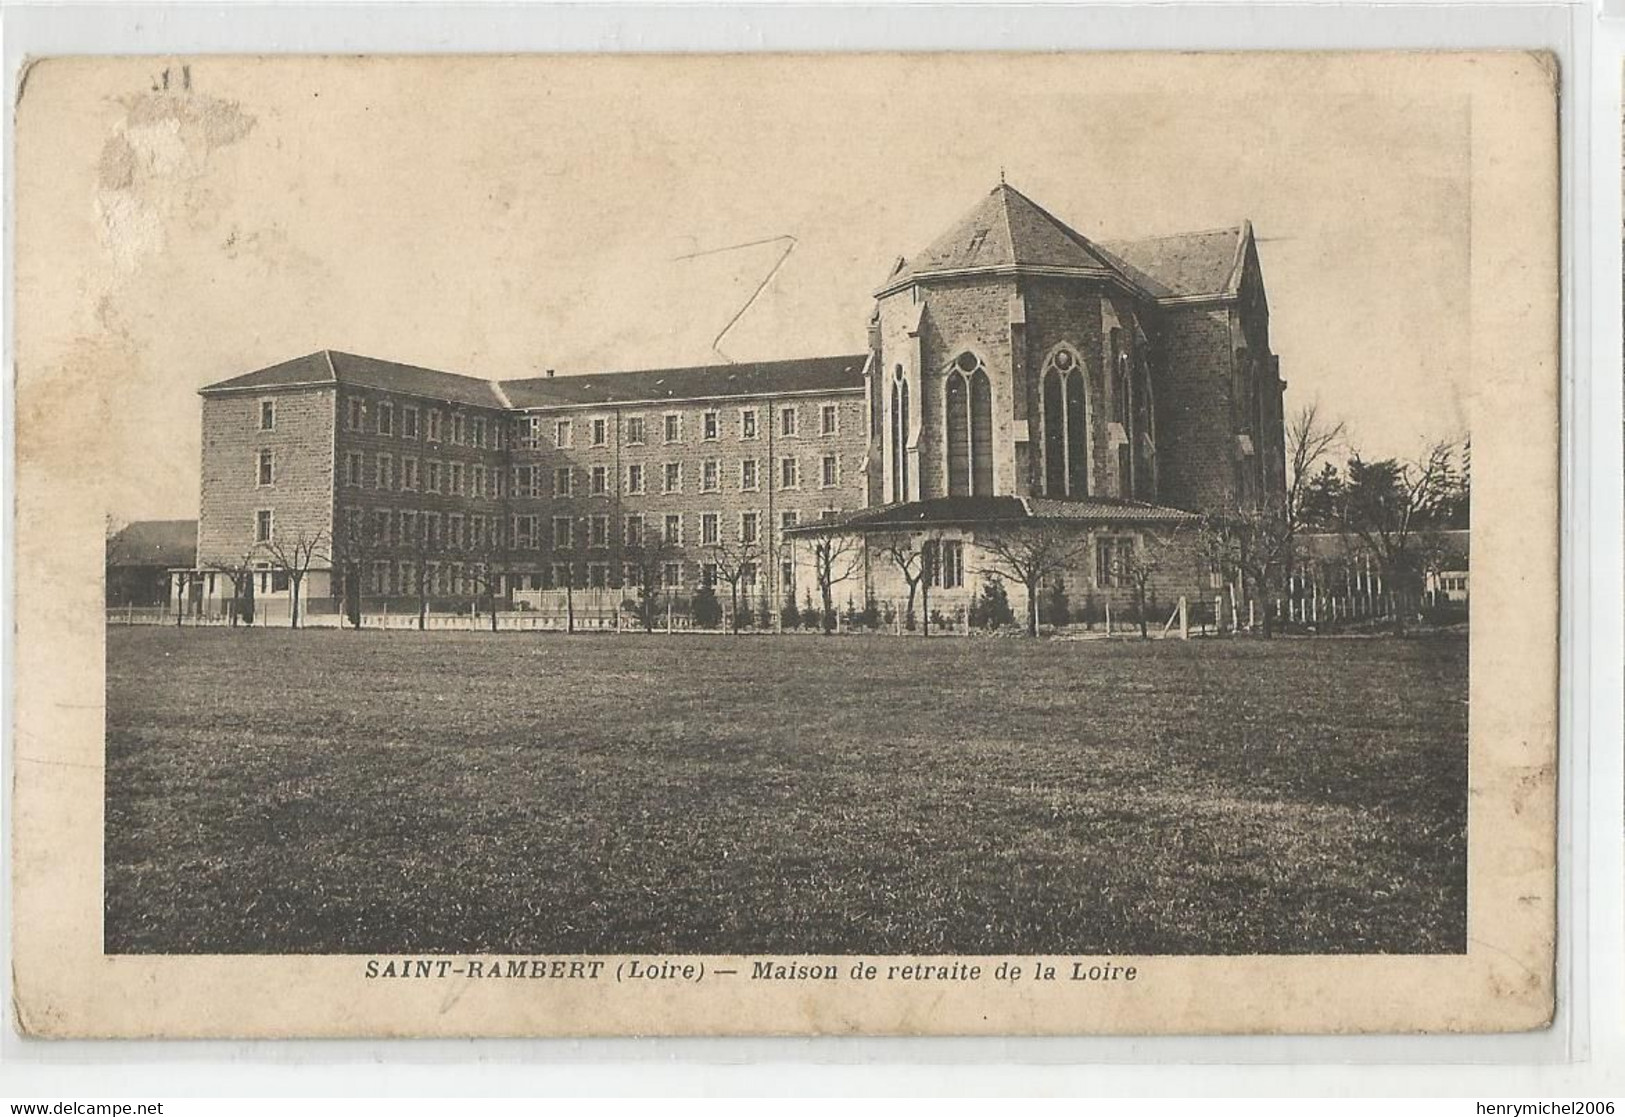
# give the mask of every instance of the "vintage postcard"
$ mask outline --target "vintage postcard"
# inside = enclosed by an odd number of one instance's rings
[[[1554,1012],[1559,314],[1556,71],[1549,55],[1501,53],[42,58],[16,89],[14,960],[17,1026],[36,1037],[1500,1032],[1543,1028]]]

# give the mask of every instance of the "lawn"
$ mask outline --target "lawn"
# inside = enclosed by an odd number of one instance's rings
[[[1466,638],[1083,642],[875,637],[699,637],[110,628],[107,635],[106,946],[109,952],[894,953],[1141,953],[1458,952],[1466,949]]]

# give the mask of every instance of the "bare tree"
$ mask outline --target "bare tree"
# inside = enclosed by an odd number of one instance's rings
[[[833,632],[835,621],[833,591],[835,586],[853,577],[861,567],[861,559],[865,549],[863,536],[831,531],[814,537],[812,551],[815,578],[819,587],[823,609],[821,623],[823,634],[828,635]]]
[[[281,572],[288,579],[290,594],[290,627],[299,628],[301,591],[307,574],[316,561],[329,559],[326,548],[327,532],[317,529],[313,533],[302,530],[290,538],[274,538],[263,543],[262,546],[274,570]]]
[[[499,600],[509,561],[505,537],[500,519],[496,517],[487,517],[479,521],[477,530],[472,524],[469,529],[472,535],[467,551],[471,560],[464,570],[475,588],[476,595],[487,599],[491,632],[497,632]]]
[[[1039,622],[1039,593],[1044,583],[1062,575],[1077,564],[1087,552],[1089,536],[1063,521],[1032,519],[996,525],[978,537],[975,543],[987,561],[980,573],[1016,582],[1027,589],[1028,636],[1037,637]]]
[[[1276,496],[1248,504],[1227,505],[1203,517],[1201,528],[1201,550],[1230,582],[1239,582],[1242,601],[1256,599],[1262,603],[1262,633],[1267,639],[1274,634],[1269,599],[1272,590],[1283,585],[1296,563],[1297,529],[1284,496]]]
[[[1441,507],[1456,479],[1452,464],[1455,448],[1448,440],[1431,444],[1421,458],[1408,461],[1390,459],[1367,463],[1355,455],[1348,464],[1348,480],[1339,522],[1345,534],[1356,538],[1379,564],[1396,630],[1402,635],[1405,628],[1405,609],[1399,593],[1419,576],[1421,563]]]
[[[624,562],[633,575],[633,585],[626,587],[635,591],[638,608],[638,618],[646,632],[652,632],[662,593],[665,588],[664,576],[666,563],[677,559],[681,552],[674,546],[666,543],[662,537],[645,533],[634,543],[628,543],[623,547]]]
[[[1148,638],[1147,604],[1150,587],[1156,575],[1162,569],[1162,557],[1167,540],[1150,532],[1142,532],[1132,548],[1114,556],[1111,564],[1113,573],[1120,579],[1129,583],[1134,592],[1138,618],[1138,625],[1142,639]]]
[[[1302,406],[1288,425],[1286,435],[1289,474],[1286,513],[1294,529],[1302,524],[1305,493],[1319,467],[1343,442],[1346,432],[1344,422],[1325,419],[1320,415],[1318,400]]]
[[[352,509],[343,516],[341,525],[335,536],[331,560],[334,575],[339,579],[338,595],[354,628],[361,628],[363,588],[366,570],[373,559],[387,543],[387,538],[380,536],[375,521],[359,509]]]
[[[208,566],[209,571],[221,574],[232,583],[233,597],[229,612],[230,625],[235,628],[240,621],[246,625],[252,625],[255,613],[254,598],[254,580],[259,571],[256,562],[257,548],[251,546],[240,556],[212,563]]]
[[[705,552],[716,569],[717,576],[729,585],[731,609],[730,629],[736,635],[740,629],[739,615],[741,582],[756,568],[760,555],[760,547],[756,542],[724,541],[719,530],[719,537],[716,543],[708,545]]]
[[[923,635],[929,636],[930,620],[929,593],[935,574],[935,556],[940,555],[940,539],[934,536],[916,539],[912,532],[899,532],[879,537],[872,542],[874,553],[890,561],[897,567],[908,589],[906,614],[912,614],[917,593],[922,597],[921,619]]]

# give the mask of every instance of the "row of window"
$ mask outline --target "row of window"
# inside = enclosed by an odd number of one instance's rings
[[[393,402],[381,401],[372,406],[370,422],[366,403],[360,396],[345,399],[345,430],[413,440],[423,439],[427,441],[494,449],[501,449],[501,424],[494,418],[488,421],[484,416],[467,416],[458,411],[444,412],[436,408],[421,409],[414,405],[401,405],[398,412]],[[274,429],[274,401],[261,401],[261,429]]]
[[[344,482],[347,487],[438,493],[493,498],[504,496],[500,471],[478,464],[418,460],[414,457],[401,457],[398,476],[392,454],[376,453],[370,473],[363,452],[351,451],[346,454]],[[552,490],[543,489],[550,474],[545,466],[512,466],[509,492],[512,496],[568,498],[577,495],[575,481],[578,473],[586,478],[588,495],[608,496],[610,485],[609,466],[596,465],[584,470],[564,465],[551,470]],[[651,471],[640,462],[625,467],[624,493],[643,496],[651,491]],[[659,492],[671,494],[684,492],[683,462],[664,462],[658,474]],[[756,459],[740,459],[734,477],[740,492],[760,491],[760,462]],[[707,459],[700,465],[699,492],[721,492],[723,465],[720,459]],[[801,462],[796,456],[779,459],[779,490],[793,490],[801,488]],[[841,482],[839,456],[827,453],[821,460],[818,478],[820,488],[837,488]],[[269,449],[258,450],[257,474],[260,487],[274,484],[276,455]]]
[[[504,544],[501,517],[429,511],[376,509],[369,515],[358,509],[349,509],[340,538],[367,549],[392,546],[422,546],[428,550],[498,548]],[[578,520],[567,516],[514,515],[509,518],[507,539],[515,549],[540,549],[548,539],[553,550],[568,550],[580,544],[593,549],[611,546],[611,517],[601,513]],[[656,545],[685,545],[685,514],[675,513],[656,518],[634,513],[624,517],[621,545],[631,548]],[[763,543],[763,516],[758,510],[738,511],[725,540],[750,547]],[[725,542],[724,516],[717,511],[697,514],[699,528],[698,545],[719,546]],[[256,535],[259,542],[271,542],[273,525],[271,509],[257,512]],[[781,532],[798,526],[799,512],[783,511],[779,519]],[[543,535],[543,524],[550,526],[550,535]]]
[[[513,439],[522,449],[541,449],[548,445],[561,450],[575,447],[575,420],[568,418],[548,418],[544,416],[529,416],[513,422]],[[656,428],[663,442],[671,445],[684,440],[684,415],[680,412],[665,412],[660,418]],[[759,409],[751,407],[737,409],[737,438],[750,442],[760,437]],[[724,437],[724,415],[719,409],[701,412],[699,436],[702,441],[716,441]],[[649,416],[635,415],[625,418],[624,445],[643,445],[649,441]],[[778,433],[780,437],[797,437],[800,432],[799,406],[791,404],[778,407]],[[818,408],[818,432],[822,437],[839,434],[839,411],[837,403],[826,403]],[[585,420],[588,446],[603,447],[609,445],[609,420],[603,416]]]
[[[357,450],[346,453],[344,484],[353,488],[370,487],[381,490],[421,491],[478,497],[496,498],[502,496],[501,471],[478,463],[422,461],[415,457],[402,456],[398,476],[393,455],[385,453],[374,454],[372,469],[368,471],[365,455]],[[266,456],[270,451],[261,451],[261,484],[267,484]]]
[[[616,589],[634,593],[648,581],[651,589],[680,590],[684,583],[684,563],[674,561],[645,566],[631,562],[618,567],[606,562],[575,563],[553,563],[534,573],[502,575],[480,564],[398,562],[379,560],[369,565],[363,592],[381,595],[463,595],[487,592],[505,578],[507,586],[514,591],[563,589],[567,586],[579,589]],[[746,563],[737,568],[740,590],[753,593],[759,586],[759,572],[755,563]],[[720,585],[723,573],[715,562],[696,566],[700,584]],[[795,592],[794,565],[786,562],[781,567],[781,591],[790,594]]]

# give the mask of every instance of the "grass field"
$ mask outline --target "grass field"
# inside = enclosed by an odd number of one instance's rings
[[[106,948],[111,952],[392,952],[1061,953],[1457,952],[1465,949],[1466,638],[1404,639],[1080,643],[863,637],[598,637],[111,628],[107,635]]]

